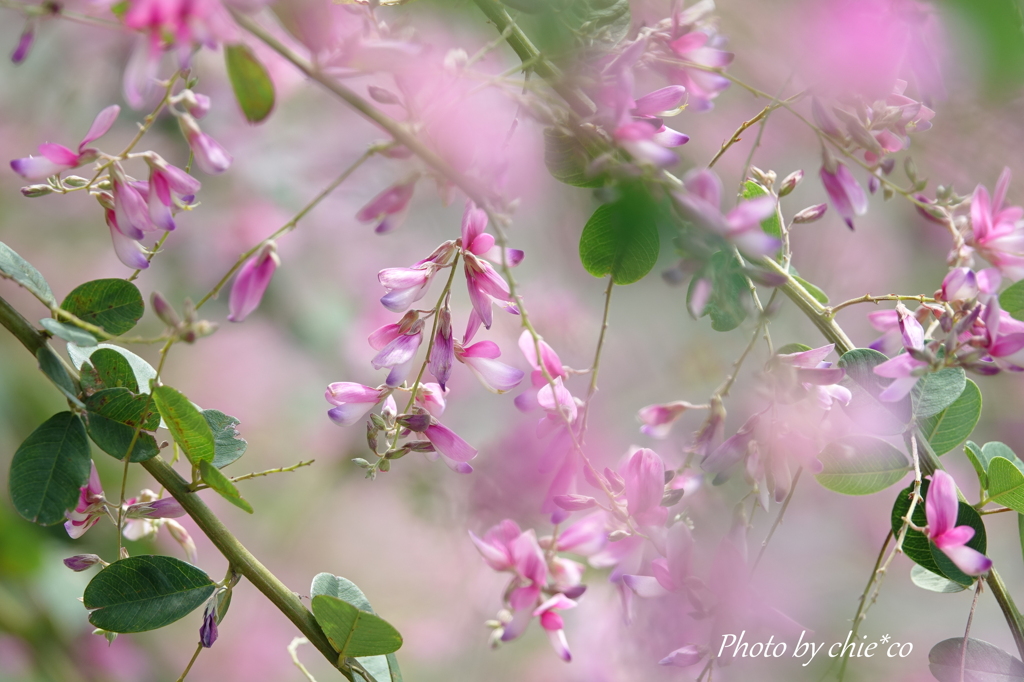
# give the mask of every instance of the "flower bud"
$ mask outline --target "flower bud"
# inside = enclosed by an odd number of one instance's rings
[[[173,308],[159,292],[154,291],[151,297],[151,303],[154,311],[160,320],[171,327],[177,327],[181,322]]]
[[[21,34],[17,45],[11,56],[11,61],[17,65],[22,63],[26,59],[34,41],[35,31],[34,21],[30,20],[26,25]]]
[[[378,465],[378,469],[383,472],[388,472],[391,467],[389,459],[382,459]]]
[[[401,426],[415,432],[423,432],[430,425],[431,419],[430,415],[426,414],[417,414],[413,415],[399,415],[396,422]]]
[[[230,313],[227,320],[234,322],[241,322],[258,307],[267,288],[280,262],[276,252],[276,246],[274,242],[270,241],[242,266],[237,275],[231,290],[229,301]]]
[[[378,103],[391,105],[400,104],[399,98],[391,92],[378,86],[370,85],[368,88],[368,92],[371,98]]]
[[[190,115],[197,119],[203,118],[208,112],[212,103],[208,96],[197,93],[190,89],[183,91],[180,95],[180,102]]]
[[[780,186],[778,193],[778,197],[783,197],[791,193],[798,185],[802,181],[804,174],[803,170],[798,170],[791,173],[784,178]]]
[[[185,511],[179,502],[174,497],[168,497],[151,501],[132,504],[126,509],[125,518],[147,518],[151,519],[162,518],[177,518],[185,515]]]
[[[54,191],[53,188],[45,184],[37,184],[24,187],[21,188],[21,193],[28,198],[36,198],[48,195]]]
[[[210,649],[218,637],[217,621],[215,604],[217,600],[211,600],[207,605],[204,614],[203,623],[200,629],[200,643],[202,647]]]
[[[804,209],[797,213],[792,220],[793,224],[802,224],[814,222],[821,218],[825,213],[828,207],[825,203],[811,206]]]
[[[97,564],[105,564],[99,556],[94,554],[83,554],[69,557],[63,560],[66,567],[76,572],[81,572]]]

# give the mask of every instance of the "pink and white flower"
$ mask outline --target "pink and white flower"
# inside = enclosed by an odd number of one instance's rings
[[[988,572],[992,564],[992,560],[966,544],[975,534],[974,528],[966,525],[956,526],[959,504],[956,492],[956,485],[952,477],[944,471],[938,470],[932,475],[925,502],[925,509],[928,525],[926,531],[927,537],[965,573],[970,576],[982,575]]]
[[[76,152],[60,144],[48,143],[39,145],[39,151],[42,156],[17,159],[10,162],[11,168],[18,174],[29,181],[38,181],[91,162],[98,158],[99,150],[86,146],[108,132],[118,116],[120,109],[118,105],[111,105],[103,110],[97,115],[85,136],[80,143]]]
[[[327,412],[332,421],[341,426],[348,426],[356,423],[378,403],[387,390],[383,388],[375,388],[352,382],[334,382],[329,385],[325,393],[325,399],[331,404],[335,406]]]

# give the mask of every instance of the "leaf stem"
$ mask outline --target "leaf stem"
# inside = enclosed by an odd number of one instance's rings
[[[182,674],[178,679],[177,682],[184,682],[193,665],[197,659],[203,648],[202,644],[199,643],[194,653]]]

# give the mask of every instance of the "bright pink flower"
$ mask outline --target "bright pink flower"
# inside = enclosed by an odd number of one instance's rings
[[[480,209],[471,201],[467,201],[462,221],[461,232],[461,242],[463,249],[481,258],[486,259],[494,263],[501,264],[503,255],[501,247],[497,247],[495,237],[485,232],[488,224],[488,217],[486,211]],[[517,266],[524,259],[524,252],[517,249],[504,249],[505,262],[511,267]]]
[[[652,450],[645,448],[634,453],[620,472],[624,480],[627,509],[629,515],[637,519],[641,525],[658,525],[663,522],[668,510],[660,505],[664,494],[665,484],[665,470],[664,463],[659,455]]]
[[[100,517],[106,514],[105,499],[95,464],[91,462],[91,470],[89,479],[86,485],[81,488],[78,502],[74,510],[70,510],[65,513],[67,520],[64,525],[69,536],[73,539],[79,538],[98,521]]]
[[[32,181],[38,181],[91,162],[97,158],[98,150],[86,146],[105,134],[115,122],[120,110],[119,106],[113,104],[99,112],[86,135],[79,144],[77,152],[58,144],[46,143],[39,146],[41,157],[28,157],[10,161],[11,168],[25,179]]]
[[[571,655],[564,632],[564,621],[557,611],[576,607],[578,603],[560,593],[551,597],[534,610],[532,616],[540,618],[541,625],[547,632],[552,646],[561,659],[567,662],[571,661]]]
[[[508,285],[488,261],[478,258],[470,252],[464,252],[464,267],[469,295],[474,310],[485,327],[489,329],[492,323],[492,303],[505,304],[506,308],[513,303]]]
[[[455,345],[454,352],[457,359],[468,367],[471,371],[489,391],[500,394],[508,391],[518,385],[524,376],[524,372],[497,360],[500,355],[500,348],[493,341],[483,341],[464,348],[459,344]]]
[[[781,241],[763,231],[760,223],[776,210],[776,200],[771,197],[763,197],[744,201],[724,215],[720,211],[722,188],[721,181],[715,173],[708,169],[690,171],[684,176],[685,192],[674,193],[675,200],[695,222],[735,244],[743,253],[756,257],[775,253],[781,245]]]
[[[850,229],[854,229],[853,218],[866,214],[868,206],[867,197],[859,184],[845,165],[835,160],[830,154],[826,154],[825,162],[820,171],[821,180],[836,210],[844,220]]]
[[[640,409],[637,414],[638,420],[642,423],[641,432],[653,438],[661,440],[667,438],[674,422],[685,412],[690,409],[697,409],[701,407],[684,401],[675,401],[670,403],[650,405]]]
[[[139,502],[129,502],[124,517],[130,519],[146,519],[177,518],[185,515],[185,510],[174,497],[166,497]]]
[[[280,262],[276,252],[276,245],[271,240],[241,267],[236,276],[229,296],[229,311],[228,320],[234,322],[241,322],[258,307],[271,280]]]
[[[141,270],[149,267],[147,252],[137,240],[123,233],[117,223],[116,212],[112,209],[105,209],[105,219],[110,232],[115,252],[119,260],[128,267]]]
[[[436,383],[429,382],[421,384],[416,396],[416,403],[432,416],[438,418],[442,415],[446,407],[446,396],[448,389],[442,387]]]
[[[965,301],[975,299],[980,291],[976,275],[974,271],[967,267],[953,268],[944,278],[941,287],[941,299],[948,302],[957,301]]]
[[[431,423],[423,432],[425,437],[432,443],[446,465],[457,473],[469,474],[474,470],[467,462],[477,456],[478,451],[451,430],[433,419]]]
[[[699,2],[659,23],[656,28],[657,48],[669,58],[655,63],[655,67],[665,72],[671,81],[686,88],[688,95],[688,107],[694,111],[707,111],[713,108],[712,100],[731,85],[730,81],[722,75],[686,65],[691,64],[706,67],[723,68],[729,65],[733,59],[733,54],[721,49],[725,43],[725,38],[717,33],[713,18],[709,16],[715,4],[707,2]]]
[[[412,197],[415,189],[416,179],[412,179],[389,187],[372,199],[356,215],[356,219],[361,222],[374,224],[376,233],[383,234],[392,231],[404,221]]]
[[[469,533],[473,542],[488,565],[494,570],[500,572],[513,570],[514,562],[512,547],[514,542],[522,535],[522,531],[514,521],[507,519],[487,530],[482,540],[471,531]]]
[[[155,154],[147,157],[150,169],[147,201],[150,219],[155,226],[165,230],[172,230],[176,227],[171,213],[176,203],[191,203],[191,200],[201,187],[201,183],[186,172],[166,162]]]
[[[384,390],[350,382],[336,382],[330,384],[325,393],[325,399],[335,407],[328,411],[328,415],[332,421],[341,426],[348,426],[357,422],[379,402]]]
[[[35,33],[35,23],[31,18],[26,24],[20,36],[16,47],[11,56],[11,61],[16,65],[22,64],[27,57],[34,41]]]
[[[407,377],[411,369],[413,360],[422,340],[423,323],[414,311],[406,314],[399,323],[386,325],[373,332],[368,339],[371,346],[380,352],[370,361],[375,369],[390,368],[391,370],[386,380],[387,386],[394,387],[400,385]]]
[[[595,554],[603,549],[607,543],[608,534],[606,529],[607,515],[606,511],[600,510],[591,513],[580,518],[560,532],[556,544],[557,550],[587,556]]]
[[[1002,274],[1016,281],[1024,278],[1024,208],[1017,206],[1003,206],[1011,176],[1011,170],[1007,167],[1003,171],[996,185],[994,196],[990,199],[988,192],[980,183],[975,189],[971,203],[971,233],[967,241],[987,260],[1000,270]]]
[[[222,173],[229,168],[233,160],[226,150],[210,136],[202,132],[194,118],[188,114],[182,114],[178,118],[181,129],[192,151],[197,165],[205,172],[212,175]]]
[[[956,486],[952,477],[944,471],[938,470],[932,475],[925,503],[925,511],[928,524],[927,535],[943,553],[947,555],[961,571],[970,576],[977,576],[988,572],[993,561],[965,544],[976,534],[973,528],[965,525],[956,526],[959,504],[956,492]]]
[[[911,353],[903,353],[875,367],[873,371],[880,376],[894,379],[894,381],[879,394],[879,400],[886,402],[894,402],[902,399],[913,389],[920,377],[927,373],[929,366],[928,362],[916,359]],[[899,328],[903,338],[903,344],[906,349],[917,351],[924,349],[924,329],[918,320],[902,303],[898,303],[896,310]]]
[[[811,350],[777,356],[776,361],[782,366],[792,368],[795,380],[801,384],[803,389],[811,393],[824,410],[832,408],[833,400],[847,406],[852,398],[850,390],[838,384],[846,375],[845,370],[833,367],[831,362],[823,361],[834,349],[834,343]]]
[[[429,364],[429,370],[443,390],[450,376],[453,363],[456,356],[456,347],[452,335],[450,309],[446,303],[438,313],[438,323],[433,346],[430,353]]]
[[[455,251],[455,241],[445,241],[431,255],[408,268],[388,268],[378,272],[378,280],[388,291],[380,300],[382,305],[393,312],[404,312],[415,302],[419,300],[425,295],[434,276],[440,267],[447,265]]]

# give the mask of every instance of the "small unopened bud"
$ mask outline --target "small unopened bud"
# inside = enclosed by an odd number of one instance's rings
[[[380,429],[377,428],[372,421],[367,421],[367,443],[370,450],[375,453],[377,451],[378,439]]]
[[[151,519],[164,518],[175,518],[184,516],[186,512],[178,501],[172,497],[168,497],[150,501],[137,503],[129,506],[125,512],[125,518],[147,518]]]
[[[98,555],[92,554],[84,554],[67,557],[63,562],[66,567],[76,572],[81,572],[97,564],[102,564],[106,565]]]
[[[382,459],[378,465],[378,469],[383,472],[387,472],[391,469],[390,460],[386,459]]]
[[[436,447],[429,441],[422,440],[420,441],[412,441],[405,444],[411,452],[425,453],[434,452]]]
[[[62,181],[65,186],[71,188],[78,188],[85,187],[89,183],[88,179],[74,175],[70,175],[62,178]]]
[[[402,414],[397,419],[397,424],[414,432],[423,432],[431,424],[431,417],[427,414],[418,414],[412,415]]]
[[[45,184],[37,184],[24,187],[21,188],[21,193],[28,198],[36,198],[49,195],[54,192],[53,188]]]
[[[884,185],[882,188],[883,200],[887,201],[893,198],[894,194],[894,190],[888,185]]]
[[[753,177],[767,188],[771,188],[777,177],[775,171],[764,171],[755,166],[751,166],[750,172]]]
[[[16,65],[20,64],[26,59],[34,41],[35,31],[35,22],[30,20],[26,25],[21,34],[16,47],[11,56],[11,61]]]
[[[390,450],[385,454],[385,458],[389,460],[399,459],[403,457],[410,452],[410,448],[407,446],[403,446],[403,447],[391,450]]]
[[[119,555],[119,559],[123,560],[129,558],[129,553],[127,547],[122,546],[120,549]]]
[[[151,297],[151,301],[152,307],[158,318],[170,327],[177,327],[181,321],[174,309],[159,292],[154,291]]]
[[[194,118],[199,119],[203,118],[208,112],[212,103],[208,96],[197,93],[190,89],[185,89],[179,96],[179,102]]]
[[[98,628],[93,630],[92,634],[97,635],[102,635],[108,641],[108,645],[112,644],[117,637],[117,633]]]
[[[397,405],[392,395],[389,395],[385,400],[381,410],[381,415],[385,421],[385,425],[389,427],[394,424],[395,417],[397,413]]]
[[[596,500],[592,497],[576,494],[567,494],[555,496],[553,500],[556,505],[565,510],[570,511],[579,511],[593,507],[597,504]]]
[[[918,174],[916,164],[911,156],[907,156],[904,160],[904,170],[908,179],[909,179],[911,183],[916,183],[918,179]]]
[[[869,179],[868,184],[869,193],[873,194],[877,193],[880,186],[880,180],[877,175],[872,174]]]
[[[793,224],[804,224],[816,221],[824,215],[828,207],[826,203],[820,204],[808,207],[798,212],[792,220]]]
[[[355,458],[351,460],[357,467],[364,469],[370,469],[370,463],[366,460],[362,458]]]
[[[204,614],[203,623],[200,629],[200,643],[203,648],[211,648],[218,636],[215,600],[211,600],[207,605]]]
[[[399,98],[391,92],[378,86],[370,85],[368,89],[369,94],[372,99],[382,104],[388,104],[392,105],[401,103],[400,102]]]
[[[798,185],[802,180],[804,176],[804,172],[802,170],[798,170],[791,173],[784,178],[780,186],[778,193],[778,197],[783,197],[791,193]]]
[[[186,529],[177,522],[172,519],[167,519],[163,522],[173,538],[182,548],[185,552],[189,562],[195,565],[197,562],[197,553],[195,544]]]

